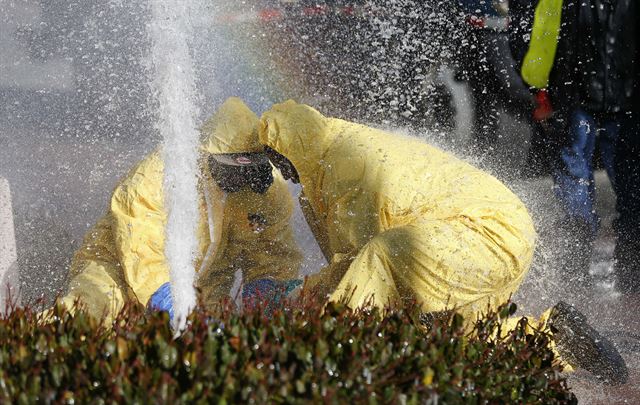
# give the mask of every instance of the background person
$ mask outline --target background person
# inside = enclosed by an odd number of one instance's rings
[[[566,272],[578,274],[587,282],[593,242],[597,234],[599,222],[595,209],[594,153],[599,140],[602,161],[618,197],[621,191],[617,186],[614,163],[616,146],[624,121],[633,108],[632,94],[636,79],[637,2],[632,0],[588,0],[584,1],[542,0],[535,2],[524,0],[511,0],[510,4],[514,19],[512,24],[516,29],[515,38],[529,38],[523,58],[521,71],[524,81],[534,88],[540,90],[539,94],[554,111],[547,140],[556,144],[552,171],[556,194],[566,213],[566,221],[561,225],[567,228],[566,256],[574,259],[567,262]]]

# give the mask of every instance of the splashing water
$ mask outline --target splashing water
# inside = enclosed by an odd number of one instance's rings
[[[152,16],[151,32],[152,42],[152,59],[155,69],[155,79],[153,85],[156,92],[159,110],[158,128],[163,137],[164,180],[165,204],[168,214],[166,226],[165,253],[169,267],[174,310],[173,327],[179,330],[183,329],[186,323],[186,317],[196,304],[196,292],[194,287],[195,271],[193,261],[194,253],[198,246],[196,231],[199,215],[197,200],[197,156],[198,134],[196,123],[198,112],[195,102],[196,89],[194,70],[188,44],[192,37],[191,16],[195,11],[193,2],[185,0],[155,0],[151,2]]]

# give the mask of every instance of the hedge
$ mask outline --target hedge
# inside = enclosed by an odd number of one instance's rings
[[[266,316],[261,304],[238,315],[232,311],[217,311],[218,317],[200,309],[190,316],[187,329],[175,339],[166,313],[147,313],[138,306],[128,304],[111,326],[106,327],[80,309],[73,316],[62,306],[55,306],[47,320],[31,308],[17,308],[0,318],[0,403],[110,403],[369,403],[429,404],[486,403],[576,403],[552,351],[548,348],[549,336],[542,332],[527,334],[524,319],[512,333],[498,333],[500,319],[515,313],[515,304],[509,304],[480,318],[471,332],[463,327],[462,317],[458,314],[418,321],[417,311],[412,308],[352,311],[341,304],[329,304],[323,311],[313,298],[302,302],[290,303]]]

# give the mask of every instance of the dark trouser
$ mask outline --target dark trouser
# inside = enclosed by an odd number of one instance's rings
[[[595,211],[594,155],[597,137],[599,138],[602,160],[612,183],[615,178],[614,157],[616,144],[620,131],[620,122],[623,117],[616,114],[593,114],[579,107],[568,112],[565,129],[557,136],[565,136],[565,141],[558,145],[552,173],[555,185],[555,193],[565,212],[565,219],[561,225],[564,235],[560,243],[564,243],[563,272],[570,277],[579,276],[585,281],[589,281],[588,273],[594,241],[598,231],[599,219]]]
[[[595,211],[594,155],[597,137],[600,137],[600,147],[603,162],[608,175],[613,184],[615,177],[614,159],[616,143],[619,135],[622,116],[618,115],[603,115],[590,113],[579,107],[569,113],[568,120],[568,142],[560,148],[557,162],[553,172],[556,194],[567,214],[570,218],[587,223],[594,238],[598,228],[599,219]]]
[[[619,217],[615,225],[616,234],[618,239],[615,251],[616,263],[616,272],[618,279],[618,288],[624,292],[640,292],[640,117],[636,116],[625,120],[616,152],[615,166],[616,176],[615,186],[617,193],[617,208]]]

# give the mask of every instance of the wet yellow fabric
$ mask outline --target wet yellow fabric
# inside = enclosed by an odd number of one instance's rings
[[[524,81],[529,85],[538,89],[542,89],[548,87],[548,79],[554,63],[561,23],[561,19],[563,0],[539,0],[535,10],[534,19],[529,47],[522,64],[521,73]]]
[[[214,116],[202,126],[202,153],[201,176],[199,184],[200,218],[198,229],[199,247],[194,267],[199,271],[197,285],[201,292],[204,303],[211,306],[230,293],[236,269],[242,270],[245,283],[265,276],[279,281],[297,277],[301,258],[290,225],[293,203],[286,183],[278,171],[274,170],[274,183],[264,195],[258,195],[247,189],[226,196],[215,184],[204,164],[207,153],[253,152],[262,149],[257,140],[258,117],[239,99],[233,98],[226,101]],[[169,273],[164,254],[164,228],[166,217],[162,187],[163,175],[163,163],[157,150],[138,163],[114,190],[107,213],[87,234],[81,247],[75,255],[71,267],[68,294],[61,300],[68,306],[78,297],[93,315],[100,316],[105,312],[109,321],[129,298],[146,305],[151,295],[163,284],[169,281]],[[212,234],[214,255],[204,264],[206,253],[211,244]],[[249,217],[257,213],[266,224],[254,224]],[[211,221],[216,224],[214,233],[210,232],[209,225]]]
[[[507,300],[519,287],[532,262],[536,233],[527,208],[506,186],[490,175],[420,140],[393,134],[347,121],[325,117],[310,107],[290,101],[275,106],[262,116],[259,131],[260,141],[287,157],[297,169],[303,189],[303,209],[330,265],[309,280],[311,286],[328,295],[331,300],[345,300],[352,308],[368,303],[379,306],[406,300],[417,300],[426,312],[435,312],[456,307],[470,319],[489,304],[494,306]]]
[[[550,320],[552,309],[550,308],[542,313],[540,317],[536,319],[535,317],[527,316],[528,323],[527,321],[526,333],[533,334],[537,330],[543,330],[548,333],[551,332],[548,327],[548,321]],[[556,344],[552,338],[550,341],[550,349],[554,352],[564,371],[569,372],[575,371],[575,368],[564,360],[559,352],[558,352]],[[506,332],[514,330],[521,318],[513,317],[504,320],[502,324],[502,331],[506,333]]]

